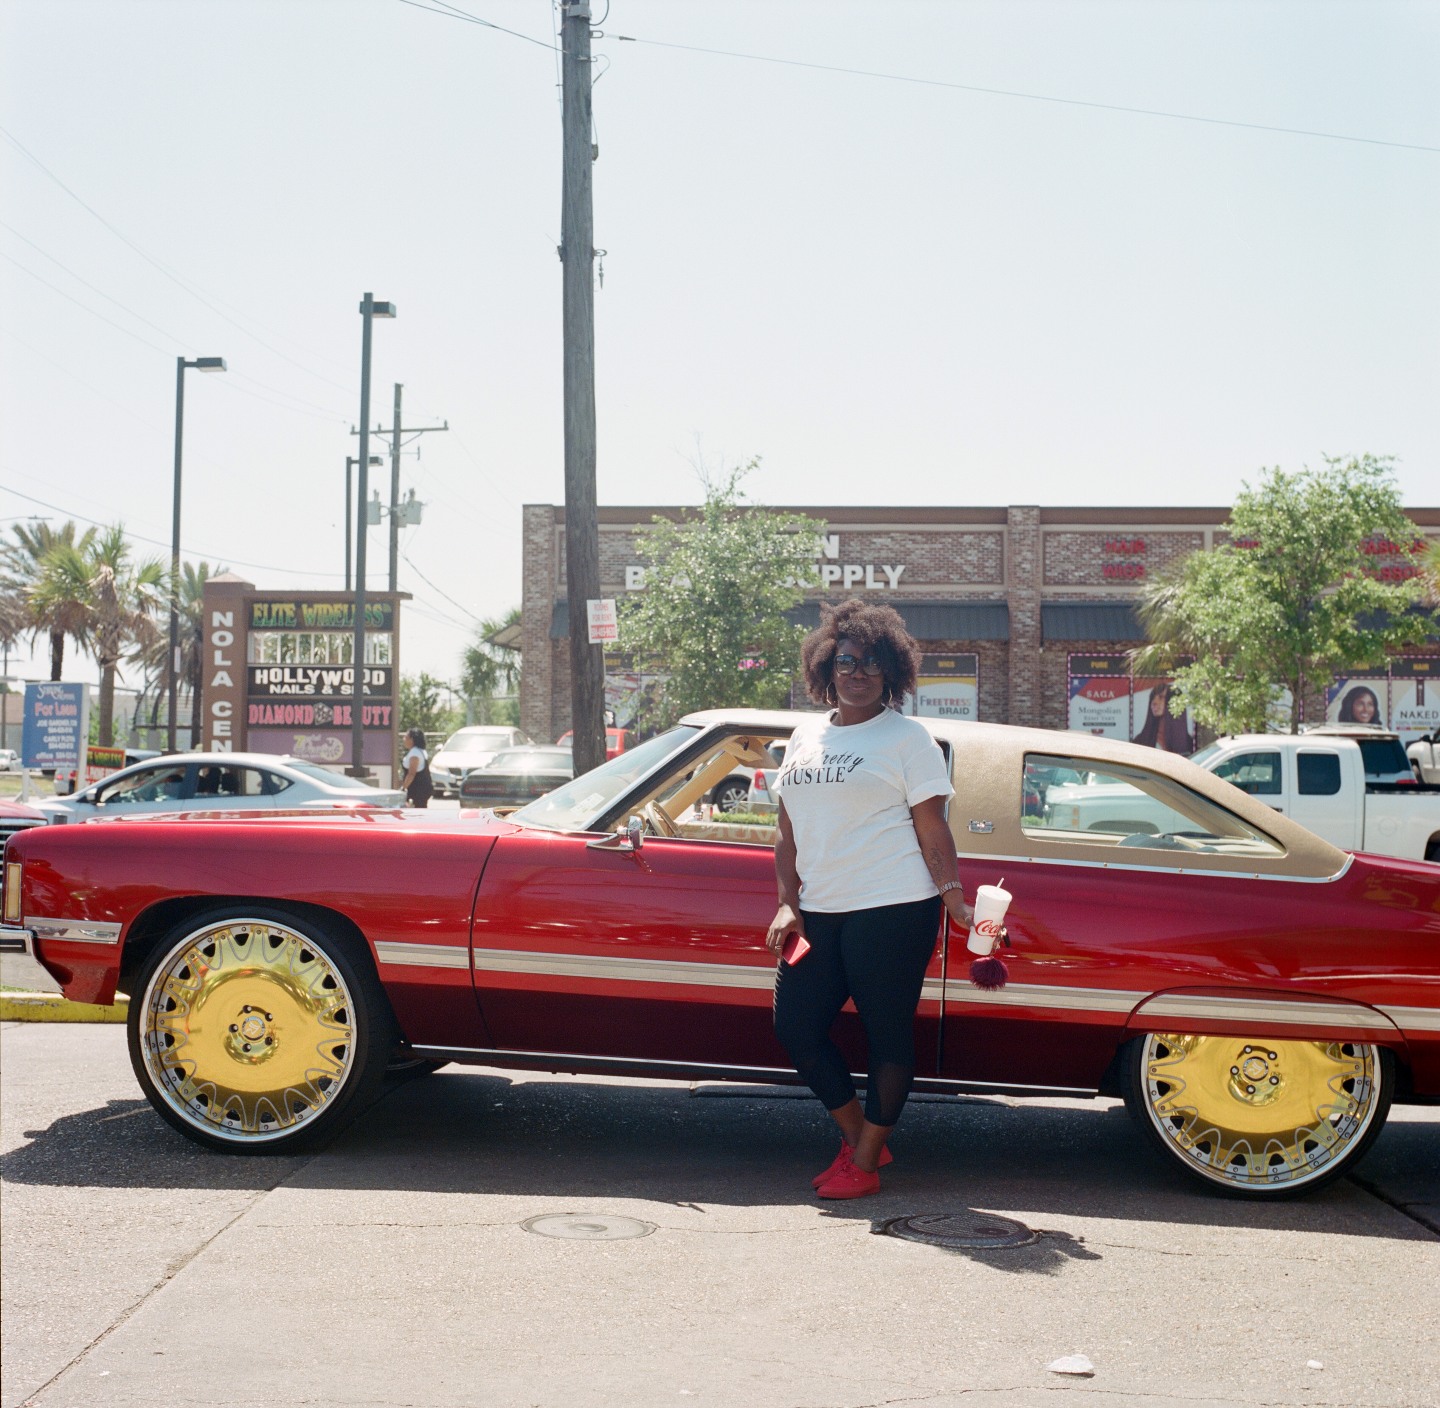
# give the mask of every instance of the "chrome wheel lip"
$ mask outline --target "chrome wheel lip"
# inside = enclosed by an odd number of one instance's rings
[[[214,920],[191,931],[169,947],[155,967],[141,995],[138,1010],[138,1046],[153,1095],[187,1125],[211,1139],[246,1147],[284,1142],[311,1128],[319,1117],[333,1107],[350,1080],[356,1061],[355,1010],[353,992],[327,950],[315,938],[278,920],[238,914]],[[165,980],[172,975],[178,955],[204,941],[206,935],[218,931],[260,929],[281,934],[305,946],[323,962],[351,1019],[352,1029],[341,1071],[323,1093],[323,1099],[297,1118],[268,1130],[240,1130],[207,1118],[177,1093],[173,1069],[162,1062],[155,1019],[163,996]]]
[[[1382,1098],[1383,1065],[1378,1045],[1357,1042],[1301,1043],[1291,1038],[1274,1038],[1269,1036],[1213,1037],[1208,1039],[1232,1040],[1270,1048],[1310,1044],[1351,1046],[1367,1068],[1368,1094],[1352,1128],[1325,1149],[1326,1156],[1297,1171],[1288,1165],[1268,1166],[1263,1177],[1239,1172],[1228,1166],[1222,1169],[1191,1153],[1167,1119],[1155,1109],[1159,1096],[1150,1069],[1157,1042],[1170,1044],[1194,1033],[1147,1033],[1140,1046],[1140,1082],[1146,1116],[1171,1155],[1180,1161],[1187,1170],[1220,1188],[1250,1192],[1291,1192],[1334,1173],[1337,1163],[1347,1161],[1351,1150],[1363,1143],[1384,1102]]]

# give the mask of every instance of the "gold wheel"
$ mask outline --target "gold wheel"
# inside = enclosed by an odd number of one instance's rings
[[[1388,1069],[1380,1048],[1362,1043],[1152,1033],[1137,1042],[1127,1098],[1164,1150],[1200,1178],[1236,1192],[1269,1193],[1308,1189],[1337,1176],[1366,1149],[1383,1124],[1390,1101]]]
[[[324,1122],[352,1079],[360,1043],[355,998],[338,956],[312,935],[275,920],[237,917],[204,924],[152,960],[131,1030],[137,1072],[158,1110],[186,1133],[207,1143],[230,1147],[283,1142]]]

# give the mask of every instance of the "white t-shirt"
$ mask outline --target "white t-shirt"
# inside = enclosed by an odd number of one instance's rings
[[[920,722],[887,708],[871,720],[843,727],[825,713],[800,724],[793,733],[776,783],[796,842],[801,907],[816,912],[837,913],[920,900],[938,893],[920,849],[909,808],[928,799],[953,795],[947,764],[939,746]]]
[[[402,773],[408,770],[412,761],[416,764],[416,776],[426,768],[428,759],[425,750],[413,745],[402,759]]]

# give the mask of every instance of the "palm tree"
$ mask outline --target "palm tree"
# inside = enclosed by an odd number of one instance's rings
[[[79,543],[57,542],[46,553],[38,565],[38,571],[27,592],[33,635],[48,634],[50,646],[51,680],[61,680],[66,639],[72,640],[77,648],[88,653],[91,647],[90,632],[92,600],[90,554],[93,549],[93,534],[87,531]]]
[[[202,644],[203,630],[203,596],[207,579],[227,569],[203,561],[198,563],[182,562],[177,592],[180,662],[177,683],[179,690],[189,697],[192,723],[192,745],[202,706],[203,674]],[[153,692],[150,727],[157,727],[160,699],[168,697],[172,665],[167,625],[137,650],[132,658],[142,665],[146,674],[145,692]],[[168,597],[162,615],[168,615]]]
[[[513,607],[502,617],[490,618],[480,622],[462,657],[461,689],[478,722],[486,723],[498,721],[492,717],[498,699],[515,695],[520,669],[519,652],[513,647],[496,645],[494,638],[506,629],[520,624],[520,607]]]
[[[114,688],[119,667],[128,647],[136,647],[141,655],[159,632],[157,618],[166,603],[166,570],[158,558],[133,563],[129,543],[120,524],[106,528],[87,553],[92,598],[89,636],[100,673],[98,740],[104,746],[113,743]]]
[[[93,527],[80,532],[72,519],[57,530],[42,522],[12,524],[13,541],[0,545],[0,600],[6,617],[24,618],[22,629],[30,631],[33,640],[43,634],[49,637],[51,680],[61,679],[67,636],[83,648],[84,643],[77,631],[84,631],[83,590],[77,599],[56,591],[47,592],[42,605],[37,605],[33,595],[44,573],[44,564],[53,551],[86,552],[95,538]],[[80,586],[79,577],[73,578],[73,585]]]

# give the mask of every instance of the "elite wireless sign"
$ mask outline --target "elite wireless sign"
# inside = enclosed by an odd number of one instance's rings
[[[89,713],[89,688],[86,684],[70,682],[29,683],[25,689],[22,743],[22,765],[28,769],[54,769],[62,773],[78,771],[88,739]]]

